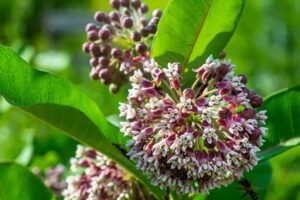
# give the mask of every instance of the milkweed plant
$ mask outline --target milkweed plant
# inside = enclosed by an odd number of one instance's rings
[[[289,88],[264,98],[247,85],[248,80],[247,75],[237,73],[238,66],[226,56],[224,49],[234,32],[244,7],[244,0],[215,1],[197,0],[170,0],[164,11],[157,9],[150,11],[148,5],[140,0],[110,0],[111,12],[97,11],[89,24],[85,27],[86,39],[82,46],[82,51],[88,55],[91,79],[107,86],[111,96],[126,92],[125,97],[118,105],[119,113],[111,117],[105,116],[94,102],[70,82],[54,75],[33,69],[10,49],[4,46],[0,46],[0,94],[11,104],[61,130],[82,144],[78,146],[69,166],[59,166],[49,170],[44,177],[39,176],[52,191],[46,199],[58,197],[68,200],[78,200],[185,199],[215,199],[235,193],[254,199],[263,199],[266,188],[256,191],[257,180],[263,173],[272,174],[267,160],[295,146],[299,143],[287,144],[295,137],[293,133],[279,131],[289,129],[293,122],[279,120],[287,110],[299,111],[299,86]],[[242,187],[242,191],[236,191],[237,184]],[[40,180],[41,187],[45,187]]]

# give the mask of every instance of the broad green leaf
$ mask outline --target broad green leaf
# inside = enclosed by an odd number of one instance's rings
[[[272,169],[269,163],[268,162],[265,162],[261,163],[257,166],[251,171],[247,173],[245,173],[244,178],[248,180],[251,183],[252,187],[259,197],[259,199],[265,199],[266,192],[272,176]],[[213,190],[208,196],[207,200],[232,199],[241,199],[242,194],[245,194],[245,190],[243,190],[241,185],[236,182],[234,182],[227,187],[223,187],[218,189]],[[243,199],[244,200],[251,200],[252,198],[251,199],[248,193]]]
[[[123,120],[119,117],[119,116],[115,114],[116,115],[111,115],[107,117],[108,122],[114,126],[120,128],[121,128],[120,122]]]
[[[288,88],[266,97],[263,107],[263,109],[267,110],[267,114],[268,118],[267,123],[268,132],[265,138],[266,141],[262,147],[262,151],[258,154],[262,161],[285,151],[296,146],[300,144],[300,128],[299,124],[300,116],[300,85],[294,87]]]
[[[182,64],[183,68],[190,67],[195,67],[205,60],[210,54],[217,56],[224,48],[230,39],[234,32],[242,12],[246,0],[188,0],[170,0],[170,1],[165,10],[158,26],[158,30],[155,37],[152,49],[152,57],[156,59],[161,65],[165,65],[169,62],[178,62]]]
[[[29,114],[61,130],[71,137],[82,143],[91,147],[101,152],[118,163],[124,168],[148,187],[157,197],[161,196],[162,191],[156,187],[152,186],[150,183],[121,152],[110,143],[113,142],[119,143],[118,138],[119,130],[108,123],[96,104],[82,92],[70,82],[56,76],[33,69],[29,65],[16,55],[13,51],[6,47],[0,46],[0,94],[10,103],[20,108]],[[108,142],[107,138],[111,139]]]
[[[29,119],[24,118],[25,114],[20,113],[18,109],[14,108],[9,104],[1,97],[0,100],[0,148],[1,146],[0,155],[0,162],[7,161],[14,161],[18,163],[23,165],[27,165],[30,161],[32,157],[34,148],[33,150],[34,129],[28,127]],[[1,109],[1,101],[4,108],[5,109]]]
[[[0,199],[3,200],[41,200],[50,200],[55,198],[51,191],[45,186],[39,178],[34,175],[26,168],[20,165],[15,163],[11,163],[7,162],[8,163],[0,163]]]

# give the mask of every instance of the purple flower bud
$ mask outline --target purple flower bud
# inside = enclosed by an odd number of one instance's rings
[[[140,6],[139,11],[144,14],[145,13],[147,13],[149,9],[147,5],[148,4],[142,3]]]
[[[172,135],[167,138],[166,137],[166,142],[168,146],[171,146],[176,139],[176,134],[172,134]]]
[[[147,87],[149,88],[144,88],[142,89],[142,93],[145,95],[152,96],[156,96],[157,94],[157,92],[154,87]]]
[[[241,74],[237,76],[241,78],[241,83],[246,84],[247,82],[247,78],[244,74]]]
[[[110,33],[109,29],[105,28],[101,28],[103,29],[100,29],[98,34],[100,38],[104,41],[108,40],[110,37]]]
[[[144,18],[141,18],[140,21],[140,23],[144,26],[142,27],[146,27],[148,24],[148,20]]]
[[[149,34],[149,32],[148,28],[145,27],[141,29],[140,32],[143,37],[147,37]]]
[[[208,104],[209,100],[209,99],[202,97],[196,100],[196,104],[198,107],[202,107]]]
[[[147,28],[149,32],[149,33],[154,34],[156,33],[157,29],[156,25],[152,24],[153,25],[149,25]]]
[[[132,16],[132,10],[128,8],[124,8],[123,11],[124,14],[123,17],[125,16],[129,17]]]
[[[161,18],[155,17],[153,17],[150,22],[150,24],[157,25],[159,23],[160,19]]]
[[[100,48],[101,53],[106,56],[108,56],[109,55],[111,51],[111,47],[108,45],[101,45]]]
[[[225,75],[228,74],[228,73],[230,70],[228,65],[223,63],[224,64],[220,64],[222,65],[216,69],[216,80],[218,81],[222,80]]]
[[[100,46],[94,43],[93,43],[91,44],[90,45],[90,52],[95,56],[99,56],[101,54],[100,47]]]
[[[179,90],[180,88],[180,83],[178,79],[177,79],[170,81],[171,85],[171,87],[175,89],[175,90]]]
[[[141,81],[141,84],[142,86],[147,88],[148,87],[153,87],[153,83],[147,79],[143,78]]]
[[[258,128],[254,129],[249,135],[250,142],[251,140],[253,142],[258,140],[258,139],[261,135],[261,130]]]
[[[195,94],[193,90],[189,88],[188,88],[184,90],[183,93],[184,97],[186,98],[193,99],[195,96]]]
[[[137,53],[142,54],[143,54],[147,51],[147,47],[144,43],[140,43],[138,44],[137,44],[135,49]]]
[[[242,114],[240,115],[246,119],[253,119],[254,118],[256,113],[254,109],[249,108],[245,108],[242,113]]]
[[[121,5],[124,7],[129,7],[130,1],[128,0],[119,0],[121,1]]]
[[[95,41],[99,39],[97,32],[92,30],[93,31],[89,31],[87,34],[87,38],[91,41]]]
[[[97,31],[97,25],[93,23],[88,23],[86,26],[85,30],[87,31],[85,32],[93,31]]]
[[[115,58],[120,58],[122,55],[122,51],[118,48],[113,48],[111,51],[111,55]]]
[[[119,8],[121,4],[119,0],[110,0],[110,5],[112,8],[119,9]]]
[[[106,80],[110,80],[111,76],[111,74],[109,70],[110,69],[105,68],[103,69],[101,69],[99,73],[99,77]]]
[[[228,153],[227,152],[229,151],[229,147],[223,142],[219,141],[217,142],[217,146],[221,153],[222,152]]]
[[[230,112],[228,108],[222,108],[222,109],[218,111],[218,114],[221,119],[226,119],[228,115],[229,111]]]
[[[123,54],[124,58],[126,59],[130,59],[131,57],[131,52],[129,51],[125,51]]]
[[[108,66],[110,62],[110,59],[106,57],[102,56],[100,57],[99,58],[99,64],[103,65],[104,66]]]
[[[111,79],[109,78],[101,78],[100,80],[102,84],[107,85],[111,84]]]
[[[143,129],[141,133],[146,136],[149,136],[154,133],[154,129],[152,127],[148,127],[144,129]]]
[[[246,94],[247,92],[247,98],[249,98],[249,99],[256,95],[255,91],[251,90],[247,89],[249,88],[244,88],[243,90]]]
[[[120,15],[117,11],[113,11],[111,12],[110,12],[109,16],[112,21],[116,21],[119,22],[120,20]]]
[[[216,121],[219,126],[222,127],[227,127],[227,124],[225,120],[223,119],[219,119]]]
[[[262,97],[255,95],[256,96],[252,96],[250,100],[250,104],[255,108],[260,107],[262,105],[263,101]]]
[[[141,39],[141,34],[137,32],[132,32],[131,35],[131,39],[136,42],[140,41]]]
[[[95,21],[102,22],[102,23],[106,22],[108,17],[104,12],[100,11],[99,11],[95,13],[94,18]]]
[[[96,67],[98,65],[98,61],[96,57],[91,57],[89,62],[91,66]]]
[[[83,44],[82,47],[82,51],[85,53],[90,53],[90,44],[91,43],[87,42]]]
[[[138,9],[141,5],[141,1],[139,0],[132,0],[132,6],[136,9]]]
[[[126,28],[131,28],[133,25],[133,20],[129,17],[124,17],[122,20],[122,26]]]
[[[99,70],[98,72],[97,68],[92,68],[92,69],[89,75],[92,80],[98,80],[99,78],[99,74],[98,76]]]
[[[155,17],[160,18],[162,15],[162,11],[158,9],[155,9],[152,13],[152,17]]]

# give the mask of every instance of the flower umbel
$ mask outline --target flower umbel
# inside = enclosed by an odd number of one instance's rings
[[[196,80],[191,88],[181,88],[181,66],[177,63],[170,63],[167,68],[160,69],[155,62],[143,72],[136,70],[130,80],[133,86],[129,91],[128,104],[120,104],[121,117],[125,117],[127,121],[121,123],[124,134],[132,136],[132,140],[127,145],[132,148],[129,154],[130,158],[137,161],[137,167],[142,170],[151,178],[153,183],[164,189],[168,188],[182,193],[197,192],[207,192],[211,189],[227,184],[241,177],[244,171],[251,170],[257,163],[256,153],[263,142],[262,136],[266,133],[266,128],[262,127],[266,119],[265,111],[259,111],[255,110],[262,105],[262,98],[246,87],[247,79],[244,75],[234,75],[234,66],[229,61],[214,59],[211,55],[200,68],[193,70],[196,74]]]
[[[92,69],[90,73],[90,77],[95,80],[100,79],[103,84],[110,85],[110,91],[114,93],[117,92],[120,86],[128,81],[128,77],[137,69],[142,67],[145,61],[149,60],[149,46],[152,41],[153,37],[156,32],[157,26],[162,13],[158,10],[153,11],[151,20],[146,20],[145,15],[148,11],[148,6],[139,0],[110,0],[110,6],[115,9],[108,14],[100,11],[95,14],[94,18],[97,23],[89,23],[86,27],[87,37],[89,41],[83,44],[83,51],[91,55],[90,62]]]
[[[97,199],[105,200],[109,200],[113,199],[120,200],[124,200],[129,199],[130,194],[131,190],[130,182],[124,178],[125,172],[121,169],[112,161],[94,150],[78,145],[75,158],[71,159],[71,170],[74,175],[69,176],[67,179],[67,189],[63,193],[66,200],[99,200]]]

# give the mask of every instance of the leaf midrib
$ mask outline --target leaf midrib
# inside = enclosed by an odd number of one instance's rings
[[[186,57],[182,65],[182,66],[184,70],[185,68],[189,62],[191,56],[196,45],[196,43],[200,35],[204,25],[210,9],[211,8],[212,0],[209,0],[208,3],[208,5],[206,9],[203,17],[200,24],[194,37],[192,41],[191,47],[188,52]]]

